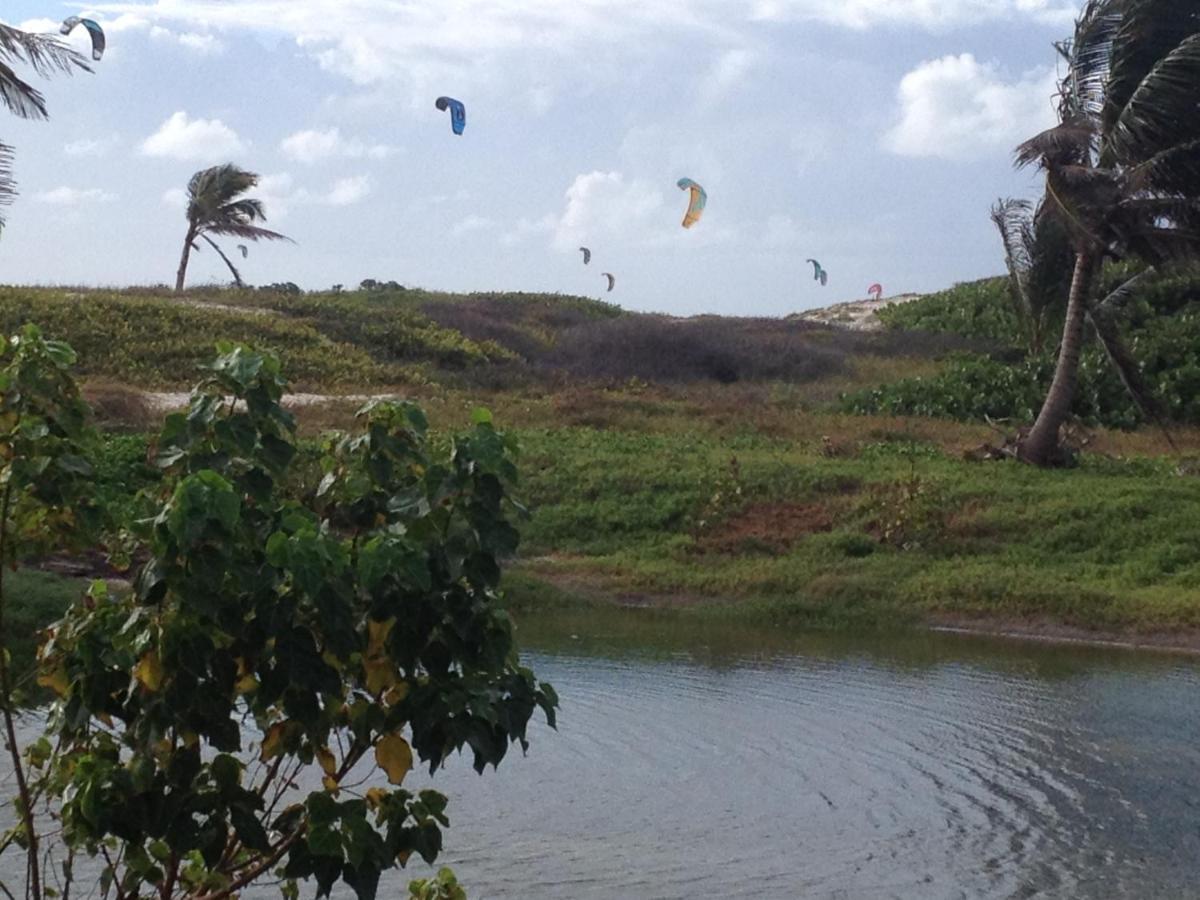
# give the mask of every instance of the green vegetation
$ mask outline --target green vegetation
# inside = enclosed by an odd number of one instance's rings
[[[959,617],[1036,619],[1107,630],[1197,627],[1196,562],[1187,547],[1195,528],[1192,477],[1177,473],[1158,432],[1091,432],[1079,470],[1043,475],[1004,465],[965,462],[961,456],[995,436],[988,428],[950,422],[991,417],[1030,421],[1053,366],[1048,356],[1028,357],[1004,279],[989,279],[886,310],[891,330],[878,337],[749,320],[664,324],[579,297],[439,295],[399,288],[291,295],[268,292],[189,293],[195,301],[273,310],[271,316],[207,309],[126,293],[28,292],[42,304],[128,305],[156,316],[197,315],[247,332],[257,328],[340,329],[339,366],[355,353],[382,370],[389,350],[376,331],[355,335],[352,327],[373,321],[401,331],[408,349],[393,351],[427,376],[404,387],[447,429],[468,424],[472,408],[489,405],[524,448],[521,496],[533,510],[507,602],[518,611],[617,597],[722,615],[787,620],[823,627],[886,626]],[[1128,332],[1155,384],[1178,383],[1178,418],[1194,421],[1197,391],[1186,388],[1195,345],[1183,324],[1194,316],[1197,279],[1183,275],[1140,288],[1125,309]],[[112,432],[95,458],[95,497],[120,522],[141,517],[132,495],[159,477],[145,462],[149,441],[143,434]],[[1082,366],[1081,417],[1100,426],[1136,427],[1141,417],[1099,351],[1089,351]],[[627,340],[623,366],[668,356],[673,368],[651,379],[541,371],[562,347],[571,346],[587,371],[610,364],[600,348],[616,347],[628,324],[652,339],[642,350]],[[304,467],[288,489],[300,493],[319,467],[321,430],[351,426],[357,400],[299,409]],[[752,357],[785,338],[799,343],[769,362],[780,370],[752,369]],[[706,354],[709,328],[731,336],[732,353],[717,364]],[[816,371],[811,360],[785,362],[808,346],[831,351]],[[660,351],[679,332],[695,353],[676,357]],[[762,375],[724,383],[712,373],[714,365]],[[1064,520],[1078,523],[1078,553],[1058,537]],[[1147,512],[1136,517],[1105,513],[1135,507]],[[1177,428],[1176,442],[1190,446],[1190,432]],[[965,340],[991,353],[963,353]]]
[[[510,387],[560,384],[564,378],[585,382],[620,382],[635,378],[673,383],[809,382],[852,375],[859,359],[922,360],[966,345],[954,336],[910,334],[856,334],[781,320],[705,317],[683,320],[622,312],[618,307],[585,298],[534,294],[446,294],[397,288],[309,293],[270,291],[190,291],[178,296],[157,288],[120,291],[0,288],[0,329],[11,331],[32,320],[78,350],[82,375],[140,387],[177,388],[190,383],[216,340],[233,340],[272,350],[286,359],[295,389],[316,392],[353,392],[397,386]]]
[[[84,594],[89,584],[85,580],[65,577],[48,572],[21,569],[5,575],[5,622],[9,637],[8,649],[11,654],[14,686],[28,694],[32,687],[36,651],[42,637],[41,631],[60,617],[67,608]]]
[[[49,333],[60,336],[78,350],[81,373],[149,387],[179,387],[192,382],[201,364],[211,357],[213,341],[232,337],[285,354],[298,389],[382,387],[420,377],[422,364],[451,363],[464,366],[489,359],[483,347],[410,311],[339,306],[334,295],[318,295],[309,302],[293,297],[294,315],[266,315],[221,308],[201,308],[151,293],[0,288],[0,329],[9,333],[28,321],[36,321]],[[355,329],[364,336],[361,343],[342,342],[326,332],[327,327],[335,334]],[[278,302],[275,295],[255,295],[268,304]]]
[[[1006,280],[997,278],[961,285],[879,313],[889,328],[947,332],[994,342],[993,353],[955,354],[948,358],[944,368],[932,377],[896,380],[886,385],[849,394],[842,405],[849,411],[865,414],[929,415],[968,421],[1007,419],[1019,424],[1032,422],[1055,372],[1053,352],[1025,355],[1021,325],[1008,298]],[[1138,362],[1141,378],[1167,419],[1189,425],[1200,424],[1200,274],[1188,270],[1139,284],[1125,301],[1120,333]],[[1146,414],[1131,396],[1101,346],[1088,334],[1079,364],[1071,413],[1085,424],[1129,429],[1148,422]],[[1102,280],[1101,290],[1111,291],[1130,276],[1126,267],[1112,267]]]
[[[1077,470],[1045,473],[1012,464],[967,462],[961,455],[990,436],[988,429],[931,420],[839,415],[804,409],[805,399],[775,389],[720,386],[694,391],[634,385],[587,391],[486,394],[522,448],[520,498],[529,508],[520,561],[505,583],[509,607],[519,614],[584,602],[622,602],[677,607],[691,613],[826,628],[888,628],[964,619],[1069,625],[1109,632],[1200,628],[1200,481],[1162,454],[1160,435],[1097,431]],[[442,391],[428,402],[440,422],[465,421],[480,395]],[[107,473],[137,463],[136,436],[111,439],[96,466]],[[306,456],[318,455],[319,444],[308,442]],[[1181,432],[1176,439],[1194,445],[1195,437]]]
[[[526,726],[539,708],[553,727],[558,698],[518,660],[511,620],[497,602],[502,563],[512,558],[520,538],[510,518],[525,512],[507,496],[516,476],[512,441],[493,427],[487,411],[474,410],[470,431],[431,442],[424,413],[413,403],[375,403],[361,413],[353,433],[335,433],[301,453],[292,416],[279,404],[286,387],[277,358],[224,343],[185,412],[169,416],[152,447],[157,477],[148,474],[137,439],[126,435],[99,445],[71,371],[75,354],[29,325],[7,344],[0,379],[0,560],[5,570],[61,550],[86,551],[106,537],[115,556],[137,560],[131,586],[97,580],[48,630],[37,656],[37,683],[56,694],[40,737],[23,743],[14,731],[29,660],[28,634],[77,590],[32,571],[0,582],[0,703],[15,782],[17,821],[2,846],[24,855],[25,894],[38,900],[70,893],[79,861],[89,858],[102,886],[124,897],[224,897],[271,879],[291,898],[308,882],[323,896],[340,882],[362,900],[374,899],[381,875],[417,855],[432,865],[440,853],[448,799],[434,790],[407,791],[402,782],[418,762],[433,772],[469,747],[477,771],[500,765],[512,744],[527,748]],[[418,897],[464,896],[451,872],[411,885]],[[140,497],[121,503],[112,490],[118,482],[147,485]],[[107,513],[136,506],[146,512],[115,523]]]
[[[1179,476],[1168,461],[1087,459],[1077,471],[1046,474],[1011,464],[966,463],[931,443],[893,434],[830,448],[825,444],[747,435],[729,441],[695,434],[637,434],[566,429],[523,433],[525,494],[535,513],[527,530],[526,577],[539,577],[581,596],[625,596],[633,602],[662,602],[748,618],[830,627],[887,626],[960,617],[1057,623],[1115,631],[1200,627],[1200,480]],[[532,589],[526,582],[512,588],[521,603]],[[544,592],[539,599],[558,606],[562,598]]]

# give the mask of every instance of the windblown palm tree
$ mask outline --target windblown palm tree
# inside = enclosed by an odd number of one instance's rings
[[[1019,449],[1022,460],[1045,466],[1057,455],[1060,427],[1068,417],[1075,391],[1085,320],[1090,315],[1128,386],[1132,360],[1125,359],[1125,371],[1106,338],[1116,337],[1106,313],[1127,295],[1132,286],[1124,286],[1099,303],[1092,296],[1100,267],[1106,259],[1137,259],[1153,267],[1200,256],[1200,0],[1089,0],[1076,26],[1073,39],[1058,47],[1067,67],[1060,89],[1059,125],[1023,143],[1017,150],[1017,165],[1039,165],[1046,173],[1047,195],[1069,232],[1076,256],[1055,375],[1036,422]]]
[[[176,281],[176,292],[183,290],[191,250],[199,249],[196,242],[202,239],[215,249],[234,274],[235,282],[242,285],[239,273],[210,235],[235,237],[250,241],[269,240],[292,240],[284,235],[255,224],[267,220],[262,200],[241,196],[258,184],[259,178],[257,174],[243,170],[232,164],[225,164],[196,172],[189,181],[187,215],[188,225]]]
[[[20,78],[14,70],[14,65],[28,65],[40,76],[49,77],[56,73],[69,74],[76,68],[92,71],[82,56],[53,36],[30,34],[0,23],[0,101],[19,118],[40,120],[48,118],[44,97],[40,92]],[[13,148],[0,140],[0,207],[7,205],[16,197],[16,186],[12,170]],[[5,225],[5,218],[0,213],[0,230]]]

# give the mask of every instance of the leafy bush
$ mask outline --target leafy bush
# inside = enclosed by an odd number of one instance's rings
[[[422,412],[410,403],[373,404],[362,412],[358,434],[330,436],[323,449],[320,481],[295,494],[287,488],[299,455],[292,418],[279,404],[286,385],[276,358],[226,344],[184,413],[169,416],[155,447],[162,478],[145,498],[157,508],[135,528],[147,556],[129,594],[111,597],[101,581],[53,627],[40,655],[40,682],[59,694],[43,737],[13,758],[20,784],[22,820],[13,837],[28,852],[29,894],[41,898],[37,875],[81,855],[94,858],[102,892],[116,885],[119,897],[231,897],[267,876],[279,882],[285,898],[299,896],[299,882],[313,880],[319,897],[341,881],[361,899],[375,898],[380,876],[417,854],[431,864],[440,853],[447,800],[434,790],[407,791],[402,782],[418,760],[435,772],[450,755],[470,747],[477,771],[500,764],[513,743],[526,748],[526,725],[539,707],[553,726],[556,695],[518,662],[510,619],[497,603],[500,567],[519,543],[507,490],[516,478],[512,443],[478,410],[473,430],[434,450]],[[44,543],[73,526],[77,506],[54,507],[51,500],[76,497],[93,472],[74,447],[84,414],[68,374],[69,350],[59,345],[32,345],[37,371],[9,373],[2,398],[12,423],[9,481],[30,499],[21,539]],[[462,896],[451,875],[413,884],[423,897]],[[0,654],[5,716],[13,713]],[[52,817],[54,828],[34,828],[34,815]]]
[[[393,371],[373,359],[366,351],[347,343],[337,343],[309,324],[275,316],[251,316],[215,309],[199,309],[178,300],[103,292],[82,293],[20,288],[0,288],[0,331],[12,332],[28,321],[36,321],[48,332],[60,335],[79,352],[81,374],[105,376],[148,386],[177,385],[191,381],[202,364],[210,358],[213,340],[224,338],[246,340],[287,354],[293,375],[300,384],[377,384],[397,380]]]
[[[546,358],[546,364],[578,376],[611,379],[635,377],[653,381],[714,381],[722,383],[772,379],[807,381],[844,370],[845,352],[806,338],[806,328],[770,320],[727,320],[715,317],[681,320],[641,316],[615,319],[563,333]]]
[[[1005,419],[1028,422],[1036,416],[1053,375],[1054,359],[1050,352],[1034,357],[1003,359],[975,354],[953,356],[944,370],[933,378],[908,379],[843,397],[843,407],[852,412],[924,415],[964,420]],[[1123,335],[1146,380],[1171,420],[1191,424],[1200,423],[1200,274],[1186,271],[1153,280],[1138,289],[1123,307]],[[1003,292],[1002,278],[973,283],[883,311],[888,325],[965,333],[1010,342],[1019,340],[1015,317]],[[1081,360],[1073,414],[1088,424],[1131,429],[1146,419],[1126,391],[1097,342],[1090,340]],[[1107,267],[1100,290],[1105,295],[1133,273],[1127,265]]]
[[[969,338],[985,339],[1009,346],[1020,346],[1023,342],[1023,332],[1010,298],[1008,278],[995,277],[956,285],[950,289],[925,296],[907,303],[893,305],[880,310],[877,315],[888,328],[950,333]]]

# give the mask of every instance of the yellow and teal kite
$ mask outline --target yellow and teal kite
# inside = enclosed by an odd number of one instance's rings
[[[682,223],[682,228],[690,228],[700,220],[707,202],[707,195],[704,189],[696,182],[688,178],[682,178],[676,183],[680,190],[690,190],[690,199],[688,208]]]

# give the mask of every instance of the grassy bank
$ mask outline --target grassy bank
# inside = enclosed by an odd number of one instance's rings
[[[809,398],[784,391],[731,386],[696,391],[642,386],[557,392],[435,392],[422,399],[440,429],[462,425],[475,405],[490,405],[522,444],[520,495],[532,511],[508,587],[511,603],[521,611],[600,601],[672,607],[684,613],[825,628],[895,628],[931,623],[1053,624],[1111,634],[1200,629],[1200,477],[1179,474],[1179,462],[1163,456],[1158,434],[1096,431],[1078,469],[1046,472],[1011,463],[964,461],[962,453],[992,436],[988,429],[936,420],[849,416],[808,408]],[[147,439],[128,435],[108,438],[99,488],[117,504],[121,484],[146,484],[140,453]],[[302,429],[309,433],[349,421],[352,405],[300,410]],[[1184,430],[1175,438],[1200,450],[1200,434]]]
[[[526,493],[536,512],[527,529],[523,573],[581,597],[614,595],[626,602],[675,605],[746,618],[832,627],[914,624],[932,621],[1049,622],[1111,632],[1200,628],[1200,479],[1177,475],[1169,462],[1088,457],[1076,471],[1043,472],[1012,464],[964,462],[934,443],[909,441],[887,433],[839,447],[753,435],[724,440],[695,435],[613,434],[575,428],[526,433]]]
[[[509,583],[510,603],[520,610],[607,601],[673,607],[687,614],[830,628],[889,628],[933,623],[1067,626],[1107,634],[1200,631],[1200,482],[1186,457],[1200,455],[1200,430],[1175,429],[1176,453],[1158,431],[1091,430],[1077,470],[1048,472],[1008,463],[968,463],[963,453],[997,437],[987,426],[934,418],[844,413],[843,395],[869,386],[938,376],[956,337],[930,338],[902,331],[860,336],[783,320],[678,320],[626,313],[591,300],[524,295],[437,295],[408,291],[300,295],[225,292],[188,296],[192,306],[149,292],[0,291],[0,317],[35,318],[79,346],[104,423],[110,430],[99,462],[97,492],[118,515],[134,515],[131,493],[154,477],[143,461],[154,414],[129,402],[131,386],[152,387],[186,374],[216,335],[278,348],[297,386],[360,390],[389,383],[423,404],[437,429],[465,425],[474,406],[487,406],[524,447],[520,493],[533,510]],[[333,402],[300,409],[301,429],[308,436],[349,423],[355,404]],[[918,301],[906,314],[916,323],[951,307],[941,294],[923,309]],[[995,307],[994,284],[956,289],[980,294],[975,319]],[[126,328],[112,343],[80,331]],[[973,340],[993,339],[1000,330],[964,327]],[[207,329],[187,336],[196,315]]]

